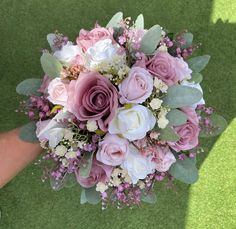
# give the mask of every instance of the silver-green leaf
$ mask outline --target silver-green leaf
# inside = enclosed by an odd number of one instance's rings
[[[167,114],[166,118],[169,120],[169,124],[167,125],[172,126],[178,126],[186,123],[187,119],[187,115],[183,112],[177,109],[171,109]]]
[[[210,56],[208,55],[202,55],[204,56],[199,56],[188,59],[187,62],[189,66],[190,69],[194,72],[200,72],[205,68],[208,63],[210,59]]]
[[[190,47],[192,45],[193,39],[193,34],[188,32],[187,32],[183,34],[183,37],[185,41],[185,44],[184,44],[180,47],[184,49]]]
[[[203,79],[203,77],[201,73],[200,73],[195,72],[191,74],[191,77],[190,82],[199,83],[201,83]]]
[[[123,19],[123,13],[121,12],[119,12],[115,14],[110,20],[106,26],[106,28],[110,28],[108,27],[115,28],[120,27],[120,24],[119,24]]]
[[[138,15],[138,16],[135,22],[135,28],[138,29],[144,29],[144,19],[143,14],[142,14]]]
[[[60,63],[58,59],[49,53],[43,53],[40,59],[42,67],[46,75],[53,78],[61,76],[60,75],[60,73],[62,69],[63,68],[61,63]]]
[[[175,132],[172,127],[168,126],[166,128],[162,129],[159,130],[160,136],[159,135],[160,140],[164,141],[175,142],[179,140],[179,137]]]
[[[85,161],[85,163],[81,165],[81,167],[79,169],[79,175],[84,178],[87,178],[89,175],[91,170],[93,158],[93,153],[85,152],[84,154],[83,161]]]
[[[94,205],[99,203],[101,201],[101,197],[100,192],[97,192],[95,188],[96,187],[91,187],[93,188],[89,188],[85,189],[85,196],[88,203],[93,204],[94,204]]]
[[[82,189],[81,192],[80,202],[81,204],[85,204],[87,201],[85,193],[85,189]]]
[[[148,192],[150,193],[145,194],[147,193],[142,193],[141,196],[141,200],[144,202],[151,204],[155,204],[157,200],[156,194],[153,192]]]
[[[195,161],[189,158],[185,158],[184,160],[180,160],[177,158],[175,163],[170,167],[169,173],[176,179],[188,184],[192,184],[196,182],[198,179],[198,171],[195,164]]]
[[[21,95],[27,95],[25,96],[36,95],[40,95],[40,92],[39,94],[38,90],[40,87],[42,83],[42,81],[41,79],[33,78],[29,78],[31,79],[27,79],[19,83],[16,88],[16,92]]]
[[[161,28],[159,25],[155,25],[152,27],[146,32],[141,41],[141,44],[140,51],[147,55],[152,55],[155,51],[156,49],[159,44],[161,36],[162,29]]]
[[[27,124],[20,128],[19,136],[21,140],[28,142],[30,142],[34,143],[38,142],[38,139],[36,135],[36,124],[35,122],[31,122]]]
[[[198,102],[202,97],[202,93],[198,89],[186,86],[180,85],[174,85],[167,90],[167,94],[163,99],[163,103],[171,108],[179,108],[187,106],[190,106]]]

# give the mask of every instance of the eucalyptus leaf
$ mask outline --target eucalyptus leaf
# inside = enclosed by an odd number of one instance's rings
[[[31,79],[27,79],[19,83],[16,88],[16,92],[21,95],[27,95],[25,96],[35,95],[39,96],[41,93],[38,92],[38,90],[40,87],[42,83],[42,81],[41,79],[33,78],[29,78]]]
[[[38,139],[36,135],[36,123],[34,122],[29,122],[29,123],[20,128],[19,136],[21,140],[28,142],[30,142],[34,143],[38,142]]]
[[[85,189],[82,189],[81,193],[80,202],[81,204],[85,204],[87,201],[85,194]]]
[[[164,141],[175,142],[179,140],[179,137],[175,132],[172,127],[168,126],[166,128],[162,129],[159,130],[160,136],[159,135],[160,140]]]
[[[161,36],[162,29],[161,28],[159,25],[155,25],[152,27],[146,32],[141,41],[141,44],[140,51],[147,55],[150,55],[154,53],[156,49],[159,44]]]
[[[196,83],[201,83],[203,79],[203,77],[201,73],[198,73],[196,72],[191,74],[191,78],[190,81]]]
[[[171,109],[167,114],[166,118],[169,120],[169,124],[167,125],[172,126],[178,126],[186,123],[187,119],[187,115],[183,112],[177,109]]]
[[[157,200],[156,195],[154,192],[149,192],[148,194],[144,193],[141,194],[141,200],[144,202],[151,204],[155,204]]]
[[[138,15],[138,16],[135,22],[135,28],[138,29],[144,29],[144,19],[143,14],[142,14]]]
[[[184,49],[190,47],[192,45],[193,39],[193,34],[188,32],[186,33],[185,34],[184,32],[183,37],[185,41],[185,44],[184,44],[180,47]]]
[[[63,68],[61,63],[60,63],[58,59],[49,53],[43,53],[40,59],[42,67],[46,75],[50,76],[48,77],[54,77],[52,78],[59,77],[60,75],[60,73],[62,69]]]
[[[188,59],[187,62],[189,66],[190,69],[194,72],[199,72],[203,70],[206,66],[208,63],[210,59],[210,56],[208,55],[202,55],[204,56],[199,56]]]
[[[84,178],[87,178],[89,175],[91,170],[93,158],[93,153],[86,152],[84,153],[83,162],[85,159],[86,164],[82,164],[82,165],[79,169],[79,175]]]
[[[54,191],[58,191],[62,189],[64,186],[63,180],[56,180],[54,177],[50,176],[50,184],[51,186]]]
[[[120,27],[119,23],[123,20],[123,13],[121,12],[119,12],[115,14],[110,20],[106,26],[106,28],[110,28],[108,27],[115,28]]]
[[[227,127],[227,121],[221,116],[217,114],[213,114],[210,116],[210,120],[211,126],[212,126],[210,130],[207,128],[201,128],[200,137],[211,137],[216,136],[222,133]]]
[[[180,85],[174,85],[167,90],[167,94],[163,99],[163,103],[171,108],[178,108],[192,105],[198,102],[202,97],[202,93],[198,89],[186,86]]]
[[[49,33],[47,36],[47,40],[50,46],[50,47],[52,50],[54,52],[58,50],[60,49],[58,48],[54,45],[54,41],[57,37],[57,35],[53,33]]]
[[[177,158],[176,157],[176,161],[170,168],[169,173],[176,179],[188,184],[192,184],[196,182],[198,179],[198,171],[195,164],[195,161],[189,158],[185,158],[184,160],[180,160]]]
[[[85,189],[85,196],[88,203],[93,204],[98,204],[101,200],[100,192],[97,192],[95,189],[95,187],[91,187],[93,188],[89,188]]]
[[[70,188],[74,186],[76,185],[74,184],[77,184],[76,178],[74,173],[66,173],[65,178],[64,176],[63,182],[65,187]]]

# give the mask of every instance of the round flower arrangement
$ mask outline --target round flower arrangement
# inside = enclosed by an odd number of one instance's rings
[[[45,163],[42,181],[49,180],[53,189],[58,190],[78,184],[82,186],[81,202],[95,204],[101,201],[103,209],[116,201],[118,207],[137,205],[142,201],[153,203],[156,199],[154,189],[155,182],[167,182],[168,187],[172,187],[174,178],[190,185],[198,180],[198,171],[196,167],[196,155],[202,150],[199,144],[199,136],[205,137],[217,135],[223,131],[226,125],[225,120],[214,112],[213,107],[206,107],[201,86],[202,76],[200,72],[204,69],[210,59],[208,55],[190,57],[199,46],[193,44],[193,35],[185,30],[175,36],[156,24],[149,29],[144,29],[144,20],[141,14],[134,22],[129,18],[123,19],[123,14],[119,11],[104,28],[97,24],[91,31],[81,29],[75,43],[70,41],[67,37],[57,32],[46,35],[51,50],[43,49],[41,59],[41,64],[45,74],[43,79],[26,79],[17,86],[17,93],[30,97],[25,101],[21,103],[20,110],[27,114],[31,122],[20,129],[20,139],[33,142],[38,140],[45,151],[42,161],[50,161],[54,163]]]

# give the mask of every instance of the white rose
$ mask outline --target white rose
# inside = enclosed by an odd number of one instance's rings
[[[88,67],[93,69],[95,67],[100,64],[104,62],[111,62],[114,57],[115,55],[116,57],[119,47],[119,45],[117,44],[112,44],[112,40],[110,39],[105,39],[95,43],[95,44],[86,51],[86,59]]]
[[[55,150],[55,154],[59,156],[64,156],[66,154],[67,150],[67,149],[64,145],[60,145],[56,147]]]
[[[181,85],[187,86],[198,89],[203,95],[203,91],[199,83],[190,82],[186,80],[185,80],[181,82]],[[203,96],[198,102],[190,106],[195,109],[196,109],[197,105],[200,105],[205,104],[205,99],[204,101]]]
[[[128,173],[132,180],[132,183],[135,184],[137,183],[139,179],[143,179],[146,178],[147,175],[153,173],[155,170],[155,163],[153,162],[152,161],[151,157],[147,157],[143,155],[139,152],[137,148],[130,144],[129,149],[129,153],[125,160],[121,165],[121,169],[122,168],[128,171]]]
[[[67,152],[65,156],[67,159],[71,159],[76,158],[77,154],[77,153],[73,151],[68,151],[70,152]]]
[[[96,191],[103,193],[108,189],[108,186],[105,184],[101,182],[98,182],[96,186]]]
[[[81,56],[82,54],[82,52],[79,46],[77,45],[73,45],[72,42],[67,42],[67,44],[63,46],[61,50],[59,50],[55,51],[54,56],[60,61],[64,63],[69,63],[73,61],[76,56]]]
[[[68,85],[61,81],[61,79],[57,77],[58,78],[53,79],[49,84],[48,88],[48,92],[49,96],[48,95],[48,100],[54,104],[65,106],[67,102],[68,97],[67,88],[68,90]]]
[[[156,118],[153,115],[150,110],[149,110],[145,107],[141,105],[135,105],[128,109],[124,108],[118,108],[118,110],[115,116],[111,122],[110,122],[108,130],[110,134],[122,134],[123,136],[131,141],[144,138],[147,132],[154,128],[156,122]]]
[[[49,143],[49,146],[54,149],[63,138],[64,136],[64,127],[63,125],[59,123],[59,120],[67,119],[71,117],[71,114],[67,112],[61,111],[51,120],[41,121],[37,122],[37,126],[36,133],[37,136],[40,141],[45,141],[46,139]]]
[[[93,132],[98,129],[97,122],[94,120],[88,120],[86,125],[87,129],[89,132]]]

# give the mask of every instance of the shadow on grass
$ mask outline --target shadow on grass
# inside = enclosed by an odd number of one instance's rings
[[[234,118],[236,109],[236,77],[234,77],[235,67],[235,44],[234,37],[236,30],[236,25],[218,21],[215,25],[210,22],[213,2],[204,0],[184,1],[159,1],[149,0],[111,1],[59,0],[29,0],[18,1],[8,0],[2,0],[0,4],[1,20],[0,24],[1,38],[0,48],[1,52],[0,63],[1,77],[0,81],[2,109],[0,113],[1,130],[10,129],[23,123],[26,120],[13,112],[20,99],[15,92],[15,85],[22,80],[29,77],[41,76],[42,72],[39,62],[40,55],[39,51],[41,47],[47,47],[45,39],[46,34],[56,29],[68,35],[72,40],[77,35],[80,28],[91,28],[97,19],[103,26],[115,12],[120,10],[134,18],[141,12],[145,15],[146,28],[157,23],[174,32],[187,28],[195,35],[195,41],[204,43],[197,54],[210,54],[212,58],[210,63],[203,73],[205,77],[202,85],[205,92],[205,99],[208,104],[218,108],[219,113],[223,115],[229,123]],[[22,228],[97,228],[134,228],[138,229],[149,228],[170,228],[181,229],[185,227],[189,190],[190,186],[177,182],[177,193],[166,191],[163,186],[157,188],[158,201],[156,205],[144,205],[139,209],[130,210],[126,209],[119,211],[112,208],[104,212],[100,210],[100,206],[80,205],[80,190],[77,186],[69,190],[65,189],[59,192],[50,191],[48,184],[41,184],[39,168],[32,165],[26,169],[2,190],[0,190],[0,205],[2,212],[2,219],[0,219],[0,227],[5,229]],[[202,140],[206,152],[199,157],[198,166],[200,167],[217,138]]]

